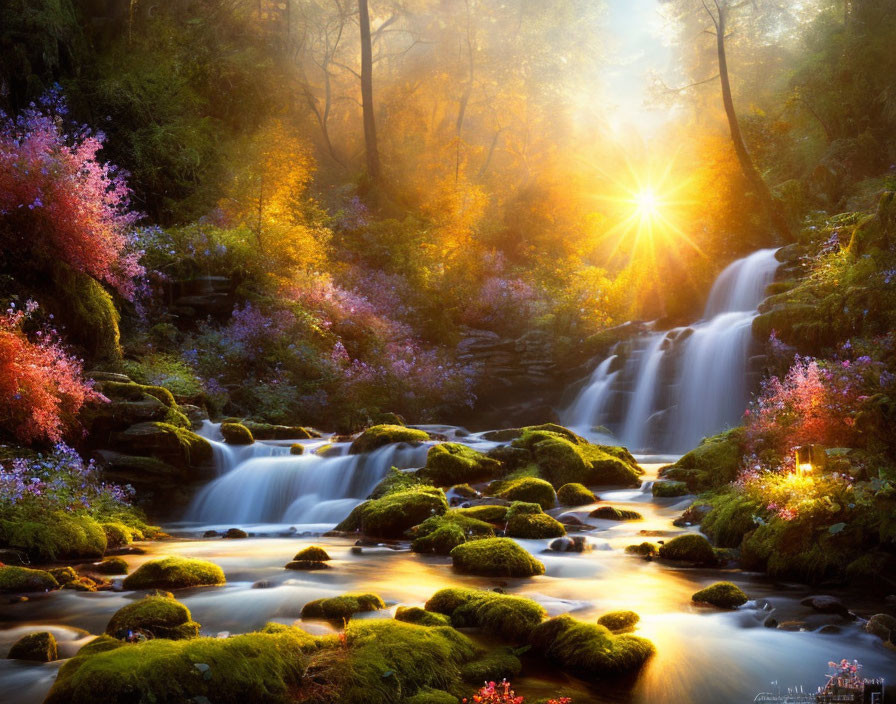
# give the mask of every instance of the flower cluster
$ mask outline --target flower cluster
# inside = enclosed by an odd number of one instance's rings
[[[486,683],[472,699],[464,698],[461,701],[465,704],[475,703],[473,704],[523,704],[524,697],[516,695],[509,682],[505,679],[498,683],[491,681]],[[546,704],[571,704],[572,700],[567,697],[561,697],[548,700]]]
[[[37,341],[31,341],[22,329],[23,323],[36,308],[36,304],[29,302],[25,311],[18,311],[12,306],[0,316],[0,427],[16,436],[21,442],[28,443],[36,441],[59,441],[74,424],[78,412],[86,402],[106,400],[82,376],[82,362],[65,351],[53,330],[39,330],[35,335]]]
[[[65,107],[57,92],[52,92],[38,105],[33,104],[14,119],[0,113],[0,236],[11,248],[25,248],[45,259],[62,261],[75,269],[110,285],[128,298],[134,294],[134,280],[143,272],[129,232],[139,216],[130,208],[130,192],[123,175],[114,166],[100,162],[98,154],[103,144],[103,135],[92,133],[85,125],[70,133],[65,132],[62,125]]]

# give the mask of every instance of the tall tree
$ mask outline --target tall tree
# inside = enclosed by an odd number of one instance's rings
[[[381,169],[377,143],[376,129],[373,96],[372,71],[373,67],[372,46],[368,0],[358,0],[361,47],[361,86],[363,119],[365,142],[366,160],[368,175],[374,184],[378,184],[381,177]]]

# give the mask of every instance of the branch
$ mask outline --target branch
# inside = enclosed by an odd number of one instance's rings
[[[720,77],[719,73],[716,74],[706,79],[699,81],[677,88],[671,88],[665,84],[665,82],[660,78],[657,79],[659,82],[668,93],[681,93],[691,88],[706,84],[714,81]]]

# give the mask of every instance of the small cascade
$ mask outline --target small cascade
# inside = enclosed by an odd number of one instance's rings
[[[737,424],[746,408],[752,387],[750,361],[753,348],[752,323],[769,284],[773,281],[778,265],[774,249],[763,249],[732,263],[719,276],[713,286],[701,320],[691,326],[647,333],[618,344],[607,359],[603,360],[572,404],[563,415],[564,423],[588,435],[595,426],[605,426],[613,431],[621,442],[634,451],[681,453],[697,445],[702,438]]]
[[[225,463],[218,469],[219,477],[206,486],[196,495],[184,518],[187,522],[206,524],[297,524],[332,525],[337,523],[366,498],[391,467],[407,468],[424,466],[429,446],[389,445],[370,453],[353,455],[348,454],[349,443],[336,444],[329,448],[326,457],[308,452],[302,455],[291,455],[289,443],[279,445],[257,442],[250,446],[235,447],[212,441],[213,446],[220,445],[216,450],[215,461]]]

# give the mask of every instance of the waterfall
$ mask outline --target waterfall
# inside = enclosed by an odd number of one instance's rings
[[[564,423],[587,435],[596,426],[606,426],[616,433],[620,442],[635,451],[684,452],[697,445],[702,438],[738,424],[750,398],[749,365],[753,342],[751,330],[758,306],[777,271],[776,249],[763,249],[732,263],[716,279],[707,301],[702,319],[690,326],[648,333],[615,345],[611,355],[601,363],[563,416]]]
[[[290,455],[290,443],[272,444],[257,442],[248,446],[231,446],[209,439],[215,449],[215,460],[219,476],[196,495],[185,516],[186,522],[207,524],[299,524],[332,527],[367,497],[392,466],[400,468],[420,467],[425,464],[428,445],[412,446],[402,443],[386,446],[367,454],[348,455],[348,442],[329,446],[326,457],[313,453],[314,444],[306,445],[305,455]],[[214,428],[203,429],[205,437],[214,436]]]

